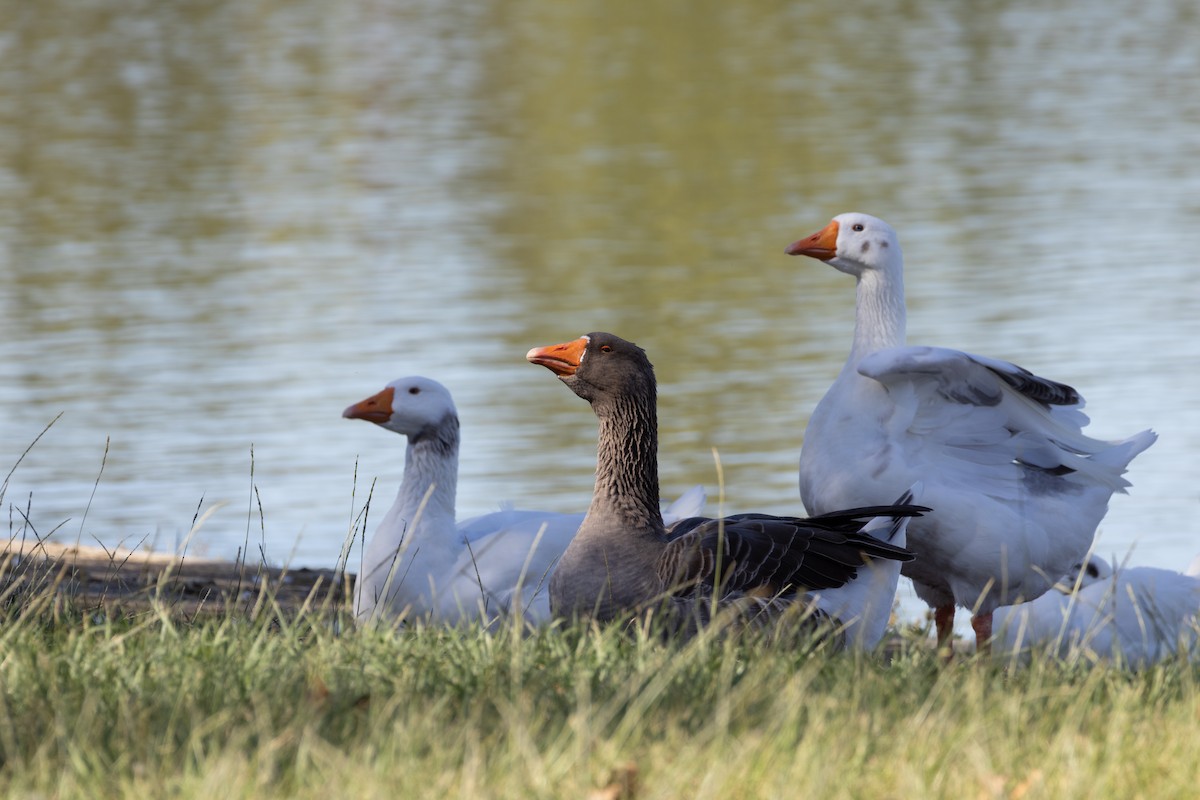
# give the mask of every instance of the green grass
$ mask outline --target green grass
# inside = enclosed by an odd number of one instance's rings
[[[1014,671],[968,657],[944,668],[925,643],[910,639],[887,664],[882,656],[831,653],[819,642],[782,647],[761,636],[703,638],[675,645],[612,628],[550,629],[521,637],[510,630],[339,630],[339,614],[325,609],[289,617],[264,611],[182,621],[161,610],[115,619],[33,603],[0,613],[0,790],[6,796],[240,798],[586,797],[636,769],[636,790],[620,795],[615,784],[595,797],[677,798],[682,797],[1055,797],[1194,797],[1200,780],[1200,699],[1196,669],[1174,662],[1138,674],[1110,667],[1040,663]]]
[[[599,800],[667,798],[1193,798],[1200,782],[1200,668],[1175,660],[1138,673],[1080,658],[1067,663],[1044,658],[1017,669],[970,656],[943,666],[923,632],[905,632],[887,654],[833,653],[827,643],[809,639],[781,642],[762,632],[670,643],[615,627],[561,626],[536,631],[422,628],[359,631],[348,624],[345,595],[324,594],[305,604],[261,588],[248,601],[235,591],[202,612],[179,602],[172,584],[162,579],[135,603],[108,605],[68,592],[76,579],[7,555],[0,565],[0,796],[50,798],[145,797],[200,798],[585,798]]]

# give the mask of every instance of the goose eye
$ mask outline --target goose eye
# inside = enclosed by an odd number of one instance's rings
[[[852,230],[856,232],[862,232],[864,229],[864,225],[860,223],[852,224]]]
[[[408,391],[410,395],[416,395],[420,393],[419,387],[410,387]]]

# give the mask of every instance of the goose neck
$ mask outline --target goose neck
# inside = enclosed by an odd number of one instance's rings
[[[450,520],[454,518],[456,498],[459,438],[458,418],[450,417],[437,428],[431,429],[409,439],[403,476],[397,504],[406,509],[408,515],[416,514],[419,509],[423,519],[449,515]]]
[[[854,339],[850,361],[853,365],[872,353],[886,348],[902,346],[906,338],[906,314],[903,282],[900,274],[890,271],[870,270],[863,273],[858,279],[856,294],[856,317]]]
[[[654,397],[646,398],[626,398],[596,406],[599,423],[599,437],[596,477],[593,498],[588,514],[589,522],[610,529],[614,524],[631,533],[661,537],[663,530],[660,507],[657,456],[657,420]]]

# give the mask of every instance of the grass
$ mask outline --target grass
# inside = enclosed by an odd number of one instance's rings
[[[670,645],[637,633],[581,626],[533,632],[438,629],[353,630],[338,609],[311,610],[291,617],[271,612],[269,602],[258,611],[181,620],[162,607],[130,616],[8,609],[0,625],[0,788],[7,797],[485,797],[544,798],[809,797],[1192,797],[1200,775],[1200,705],[1196,669],[1177,661],[1138,674],[1112,667],[1046,662],[1011,671],[970,657],[944,668],[925,643],[910,637],[893,657],[827,652],[819,641],[781,648],[759,635],[702,638]]]
[[[1180,659],[1138,673],[1102,664],[1042,659],[1017,669],[968,655],[944,666],[921,631],[898,632],[886,653],[840,653],[811,638],[782,644],[760,631],[666,643],[641,631],[578,625],[537,630],[421,627],[357,630],[350,623],[344,586],[314,581],[308,599],[287,595],[281,579],[209,592],[199,605],[180,602],[193,582],[180,564],[113,603],[82,592],[88,575],[117,573],[113,562],[86,570],[37,570],[29,557],[0,559],[0,796],[52,798],[511,798],[642,800],[657,798],[1191,798],[1200,782],[1200,670]]]

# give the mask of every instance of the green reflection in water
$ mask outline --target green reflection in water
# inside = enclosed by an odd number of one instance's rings
[[[323,499],[282,511],[285,528],[341,526],[345,498],[326,489],[369,446],[375,475],[397,462],[390,443],[350,437],[336,414],[378,381],[421,370],[452,384],[464,414],[464,496],[480,511],[501,499],[570,509],[586,498],[594,431],[584,405],[522,360],[527,348],[609,328],[648,347],[661,380],[665,487],[714,482],[708,448],[721,448],[736,506],[776,509],[795,503],[795,461],[806,416],[839,367],[849,340],[852,288],[843,275],[781,254],[784,246],[844,209],[870,210],[898,224],[909,262],[914,338],[1014,359],[1097,393],[1113,380],[1110,367],[1152,350],[1167,364],[1186,361],[1192,273],[1169,256],[1136,272],[1114,256],[1195,229],[1195,125],[1199,117],[1193,2],[1125,2],[1117,11],[1071,0],[1028,6],[934,2],[816,4],[475,2],[1,2],[6,23],[0,51],[0,268],[0,325],[2,388],[15,411],[4,445],[18,452],[43,422],[37,403],[64,407],[123,442],[135,441],[156,456],[109,464],[121,524],[162,518],[154,497],[179,507],[258,442],[261,479],[284,496]],[[45,485],[65,474],[90,491],[93,468],[73,466],[84,434],[65,435],[61,451],[47,438]],[[1171,331],[1148,345],[1110,320],[1157,319],[1163,308]],[[1105,428],[1119,434],[1148,424],[1134,401]],[[260,401],[280,385],[288,387],[288,415]],[[203,413],[178,417],[196,386],[203,386]],[[1179,289],[1148,294],[1142,274]],[[286,464],[271,473],[272,442]],[[1069,237],[1046,223],[1061,214]]]

